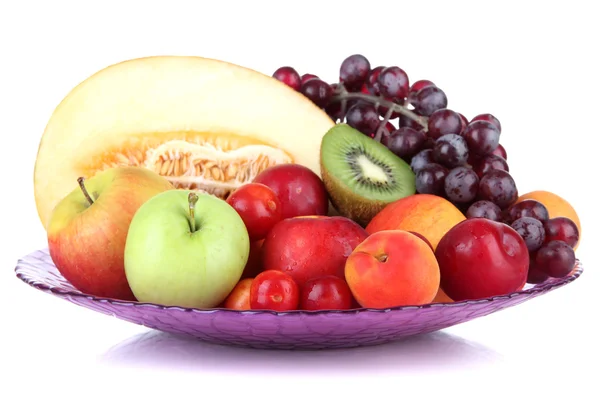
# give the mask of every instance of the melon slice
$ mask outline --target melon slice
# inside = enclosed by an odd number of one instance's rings
[[[319,174],[319,149],[322,136],[335,124],[330,118],[304,96],[271,77],[247,68],[217,60],[188,56],[158,56],[130,60],[107,67],[82,82],[67,95],[54,111],[41,138],[34,173],[34,193],[39,216],[44,228],[55,205],[77,185],[76,179],[80,176],[88,178],[109,167],[130,165],[149,168],[166,177],[175,187],[202,190],[223,198],[234,189],[247,182],[267,167],[282,163],[299,163]]]

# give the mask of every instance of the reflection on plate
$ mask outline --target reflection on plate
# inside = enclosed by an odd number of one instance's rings
[[[19,260],[15,270],[18,278],[32,286],[81,306],[128,321],[162,331],[188,335],[210,343],[259,348],[298,349],[316,349],[353,347],[386,343],[404,337],[436,331],[516,305],[570,283],[584,272],[580,262],[569,276],[559,279],[551,279],[545,282],[508,295],[460,302],[398,307],[383,309],[362,309],[338,311],[296,311],[282,312],[260,311],[239,311],[223,309],[193,309],[94,297],[78,291],[62,277],[52,262],[47,249],[43,249],[30,254]]]

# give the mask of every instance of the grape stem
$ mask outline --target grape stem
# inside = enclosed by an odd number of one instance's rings
[[[380,124],[377,130],[374,138],[377,142],[381,142],[381,138],[383,134],[383,130],[385,129],[386,125],[390,118],[393,112],[394,111],[390,108],[389,108],[386,113],[383,120]]]
[[[353,99],[357,99],[387,107],[389,116],[394,111],[408,118],[414,120],[426,129],[428,127],[426,118],[423,117],[416,114],[402,105],[397,104],[391,101],[383,99],[379,97],[363,93],[348,92],[341,83],[331,99],[331,102],[342,102],[342,114],[345,115],[345,111],[347,101]],[[385,127],[385,124],[389,118],[381,125]]]

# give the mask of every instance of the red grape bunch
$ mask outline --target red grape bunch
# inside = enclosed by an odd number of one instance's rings
[[[461,113],[449,108],[447,95],[432,80],[422,79],[411,83],[405,70],[397,66],[372,66],[369,60],[361,54],[354,54],[343,60],[339,70],[339,81],[330,84],[312,74],[301,75],[289,65],[278,69],[273,76],[305,96],[327,113],[334,122],[345,123],[381,143],[410,165],[414,172],[417,192],[444,197],[464,212],[467,218],[486,218],[508,224],[522,236],[530,252],[531,265],[529,283],[540,283],[548,278],[564,276],[574,269],[575,259],[573,248],[579,237],[576,224],[566,218],[548,219],[548,212],[541,203],[530,201],[515,203],[519,196],[516,183],[509,171],[506,149],[500,144],[502,127],[499,119],[489,113],[479,114],[469,120]]]

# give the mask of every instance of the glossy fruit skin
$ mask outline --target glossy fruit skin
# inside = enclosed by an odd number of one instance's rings
[[[530,252],[535,252],[541,247],[545,240],[545,232],[543,223],[535,218],[527,217],[522,217],[512,222],[511,227],[517,231],[524,240]]]
[[[462,135],[468,143],[470,152],[478,156],[484,156],[493,152],[499,144],[500,137],[500,133],[496,127],[492,123],[485,121],[477,120],[469,123],[469,124],[462,133]]]
[[[349,287],[344,279],[334,276],[329,275],[312,279],[308,281],[301,287],[300,294],[300,303],[299,308],[303,310],[343,310],[352,308],[353,297]]]
[[[330,85],[326,82],[322,80],[317,78],[313,78],[306,81],[301,85],[300,92],[309,99],[317,106],[321,108],[327,106],[333,94],[333,90]]]
[[[499,143],[495,150],[493,150],[491,154],[499,156],[506,160],[507,160],[507,153],[504,147],[500,144]]]
[[[576,262],[575,252],[571,246],[564,242],[559,240],[554,240],[547,243],[538,250],[535,261],[538,268],[544,273],[551,277],[558,278],[566,276],[574,269]]]
[[[480,178],[492,170],[501,170],[509,172],[509,167],[505,159],[495,155],[491,154],[479,159],[475,162],[473,169],[477,174]]]
[[[492,201],[502,209],[505,209],[514,204],[518,197],[518,192],[515,181],[508,172],[501,170],[492,170],[484,175],[480,180],[479,189],[479,199]]]
[[[483,113],[485,114],[480,114],[472,118],[471,122],[476,121],[486,121],[491,123],[497,128],[500,133],[501,131],[501,124],[499,120],[494,116],[493,115],[488,113]]]
[[[517,232],[508,225],[482,218],[475,218],[466,220],[456,225],[446,233],[437,246],[435,254],[440,266],[441,276],[441,289],[456,301],[508,294],[518,290],[526,283],[529,263],[529,254],[525,242]]]
[[[460,115],[452,110],[448,109],[441,109],[432,113],[428,120],[428,134],[431,138],[436,139],[447,134],[460,134],[462,130],[462,121]]]
[[[379,96],[380,94],[378,79],[380,72],[386,67],[382,66],[379,66],[372,69],[369,73],[365,82],[365,87],[366,85],[367,92],[376,96]]]
[[[301,84],[303,84],[307,81],[314,78],[319,79],[319,77],[313,74],[308,73],[301,75]]]
[[[416,187],[416,192],[420,194],[431,194],[439,196],[443,196],[445,192],[445,179],[448,174],[448,169],[441,165],[434,163],[430,163],[419,169],[416,173],[415,181]]]
[[[546,221],[544,225],[546,236],[546,243],[557,240],[562,241],[566,243],[574,249],[579,240],[579,233],[576,224],[568,218],[564,217],[556,217]]]
[[[450,170],[444,181],[445,194],[448,199],[454,203],[469,203],[475,199],[477,195],[479,183],[479,179],[476,173],[470,168],[460,166]]]
[[[523,217],[531,217],[537,219],[543,223],[549,220],[549,213],[547,209],[541,202],[534,200],[524,200],[514,204],[508,209],[506,217],[506,222],[510,224],[516,220]]]
[[[302,82],[300,76],[296,70],[292,67],[288,66],[284,66],[279,68],[274,72],[272,76],[276,79],[282,82],[293,89],[299,92]]]
[[[396,66],[391,66],[383,69],[378,76],[378,81],[380,93],[386,98],[399,99],[407,97],[409,92],[409,80],[405,71]]]
[[[467,143],[462,136],[455,134],[447,134],[438,138],[435,143],[433,150],[433,158],[440,164],[446,167],[452,168],[466,164],[469,154]]]
[[[241,310],[251,310],[250,301],[250,288],[254,278],[246,278],[239,281],[224,302],[223,306],[228,309]]]
[[[399,157],[404,159],[408,159],[412,157],[421,150],[426,140],[426,136],[422,131],[418,131],[407,127],[394,130],[387,139],[385,145],[395,154]]]
[[[274,225],[282,219],[282,208],[281,203],[275,192],[267,186],[259,183],[248,183],[238,188],[228,197],[227,202],[230,205],[237,211],[246,226],[250,240],[255,241],[263,239]]]
[[[490,201],[484,200],[478,200],[469,206],[466,213],[466,217],[469,219],[474,218],[484,218],[492,220],[498,222],[502,222],[502,210],[497,205]]]
[[[298,164],[280,164],[268,168],[255,177],[253,183],[261,183],[272,189],[276,194],[281,204],[281,219],[299,216],[314,215],[326,215],[328,211],[328,204],[329,200],[327,191],[320,177],[308,168]]]
[[[369,134],[373,132],[378,128],[380,121],[377,111],[373,105],[364,103],[359,103],[350,107],[347,112],[346,115],[347,124],[365,134]]]
[[[414,98],[411,102],[419,115],[425,116],[429,116],[436,111],[447,107],[448,101],[444,92],[436,86],[427,86],[415,93]]]
[[[358,245],[368,237],[367,231],[354,221],[344,217],[316,216],[318,217],[302,217],[285,219],[280,222],[272,229],[263,242],[263,269],[268,270],[277,270],[289,274],[300,285],[313,278],[329,275],[344,277],[344,267],[347,258],[354,249]]]
[[[414,172],[416,172],[424,167],[428,164],[435,163],[433,156],[433,149],[425,149],[414,155],[411,160],[410,165]]]
[[[349,91],[358,91],[367,78],[371,68],[370,63],[366,57],[360,54],[355,54],[344,59],[340,66],[339,75],[339,80]]]
[[[252,310],[265,310],[284,311],[297,310],[299,303],[299,287],[291,276],[279,271],[263,271],[253,281],[250,288],[250,306]]]

